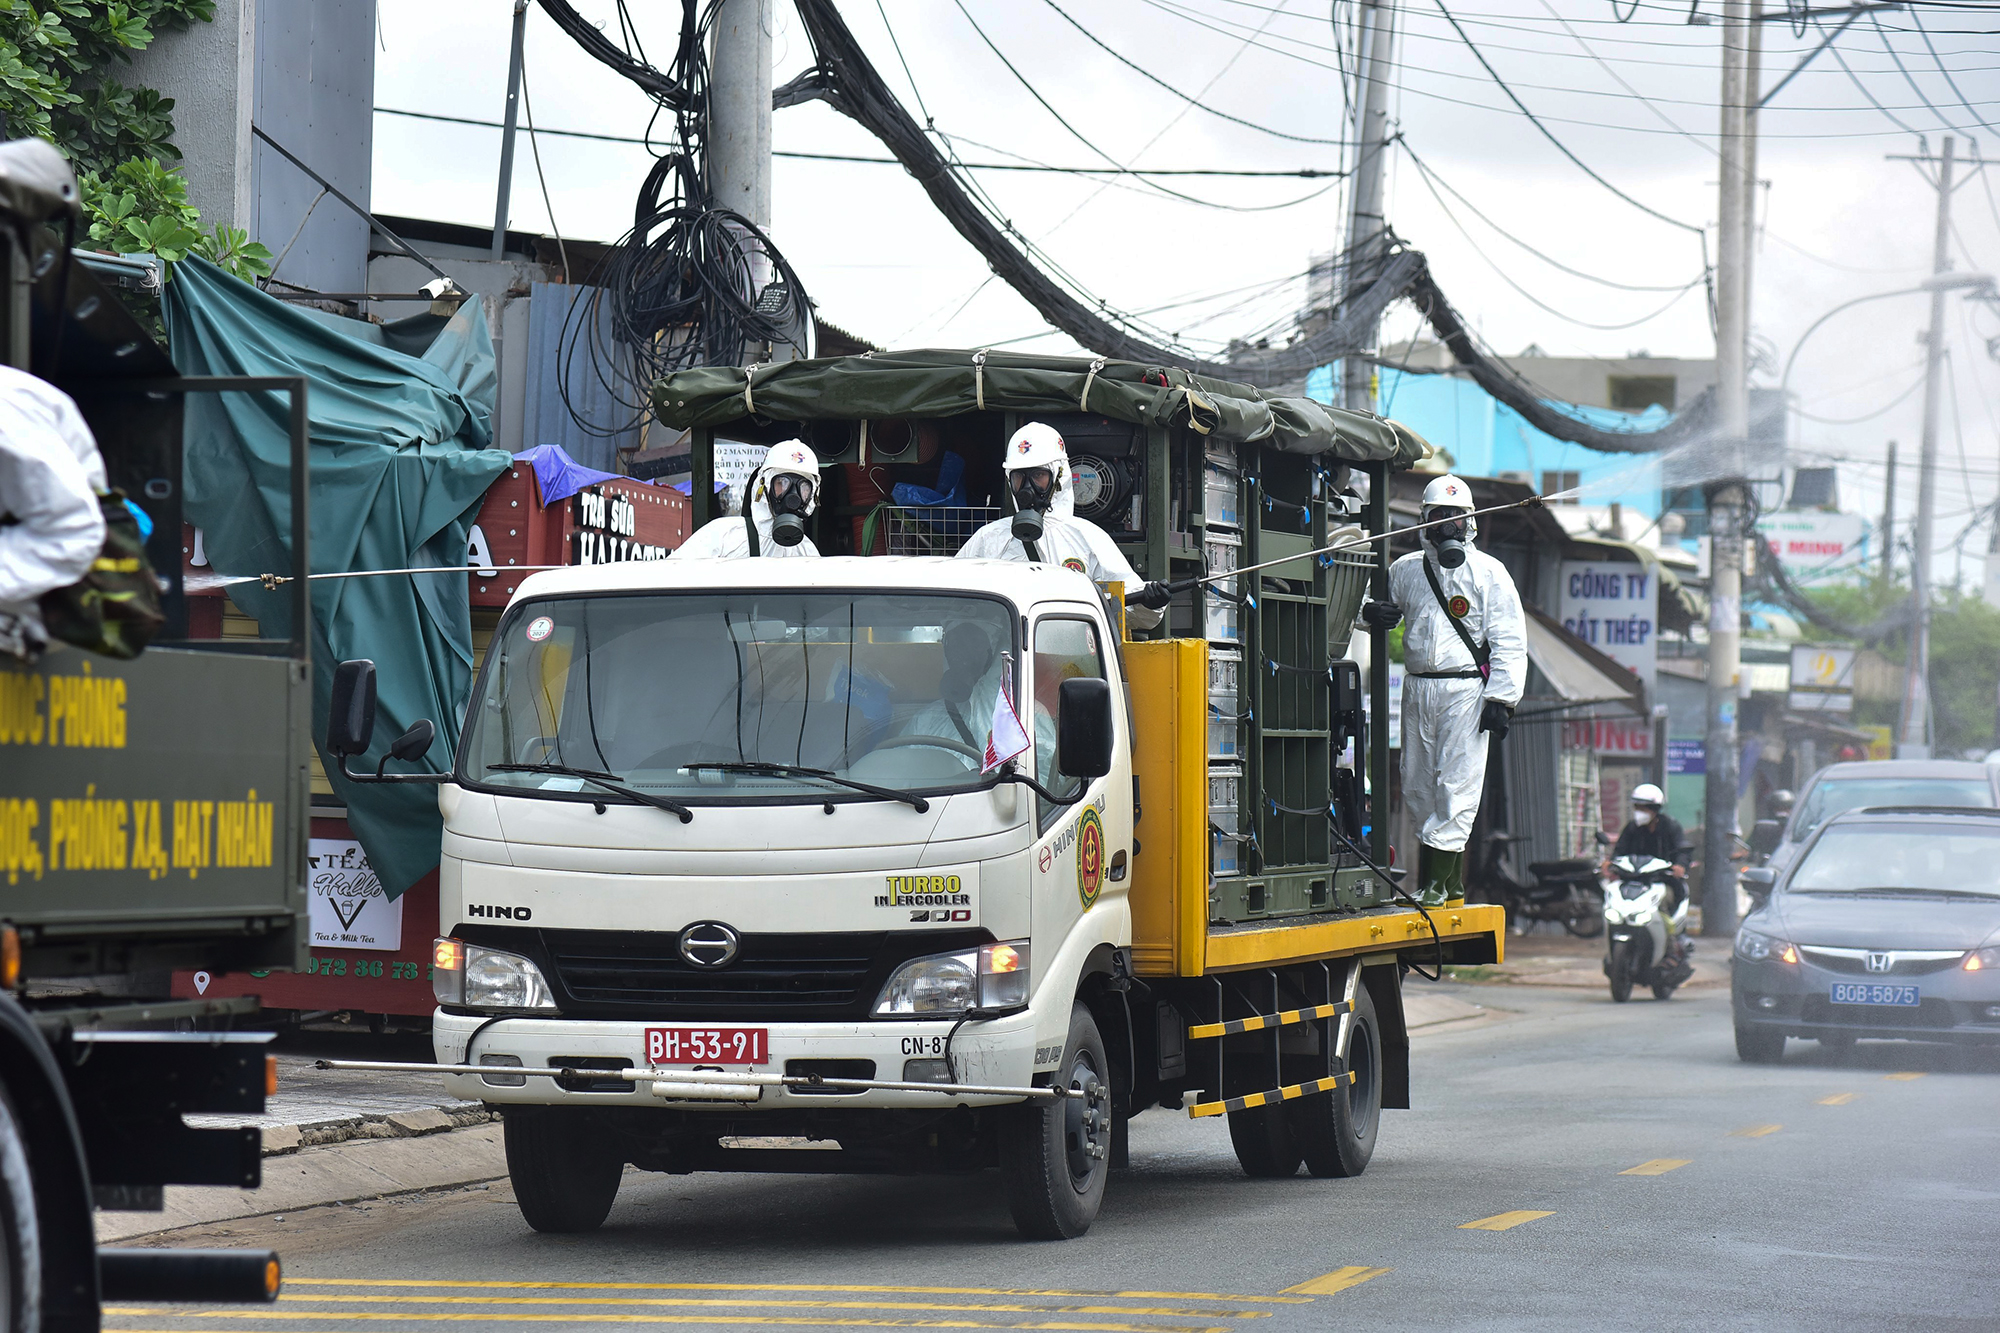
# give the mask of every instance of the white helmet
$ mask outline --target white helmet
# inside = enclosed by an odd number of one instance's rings
[[[1470,490],[1465,482],[1453,475],[1446,474],[1431,481],[1422,495],[1421,508],[1426,515],[1434,508],[1473,510],[1475,506]]]
[[[820,463],[815,452],[800,440],[794,439],[781,442],[770,447],[753,483],[751,497],[773,503],[788,484],[776,480],[781,477],[803,478],[812,484],[805,489],[805,504],[801,512],[808,517],[816,511],[819,497]]]
[[[1020,485],[1016,478],[1017,473],[1046,469],[1051,475],[1049,493],[1038,502],[1045,508],[1071,486],[1070,465],[1063,437],[1052,427],[1043,422],[1028,422],[1013,434],[1007,446],[1004,467],[1007,474],[1009,492],[1016,492]],[[1017,494],[1016,506],[1025,507]]]
[[[1664,802],[1664,794],[1659,786],[1651,783],[1643,783],[1633,789],[1629,798],[1631,804],[1638,805],[1662,806]]]

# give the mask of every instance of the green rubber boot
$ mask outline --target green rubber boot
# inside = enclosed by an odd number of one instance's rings
[[[1455,855],[1420,842],[1419,853],[1417,901],[1424,907],[1441,907],[1445,905],[1448,888],[1449,867]]]
[[[1464,855],[1463,850],[1456,852],[1437,852],[1437,856],[1445,859],[1444,875],[1445,885],[1444,907],[1461,907],[1465,904]]]

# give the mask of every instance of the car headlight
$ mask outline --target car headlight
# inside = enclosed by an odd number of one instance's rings
[[[477,1009],[554,1013],[558,1011],[551,989],[536,963],[522,955],[487,948],[448,937],[435,940],[432,973],[434,996],[439,1004]]]
[[[1029,943],[1024,940],[983,945],[973,949],[918,958],[901,965],[887,980],[873,1008],[874,1016],[955,1016],[975,1007],[983,1009],[1007,1008],[1027,1003],[1029,991]]]
[[[1740,929],[1735,942],[1735,952],[1738,957],[1751,961],[1777,961],[1790,964],[1798,961],[1797,951],[1792,944],[1779,938],[1766,935],[1747,929]]]
[[[2000,969],[2000,947],[1987,947],[1969,952],[1962,964],[1962,969],[1969,971]]]

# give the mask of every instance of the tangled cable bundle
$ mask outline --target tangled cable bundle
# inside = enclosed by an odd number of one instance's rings
[[[715,205],[706,177],[705,135],[709,86],[708,39],[718,4],[683,0],[681,33],[673,63],[663,72],[646,61],[622,1],[617,5],[624,47],[612,42],[562,0],[539,0],[545,11],[595,57],[646,91],[672,123],[672,133],[637,194],[633,224],[588,277],[588,295],[579,295],[567,314],[557,350],[557,388],[574,422],[593,435],[625,434],[645,420],[651,409],[647,390],[659,376],[688,367],[738,363],[749,348],[790,347],[801,356],[810,356],[811,304],[796,273],[761,229],[741,214]],[[609,425],[580,412],[579,375],[592,376],[603,393],[631,416]]]

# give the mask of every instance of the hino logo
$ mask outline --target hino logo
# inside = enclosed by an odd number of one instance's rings
[[[525,921],[532,920],[532,909],[522,906],[467,904],[464,911],[468,917]]]
[[[703,921],[688,926],[679,935],[679,953],[691,966],[706,970],[720,969],[734,962],[740,953],[740,939],[737,932],[728,925],[713,921]]]
[[[1871,973],[1890,973],[1893,968],[1893,954],[1885,951],[1868,951],[1865,957],[1865,969]]]

